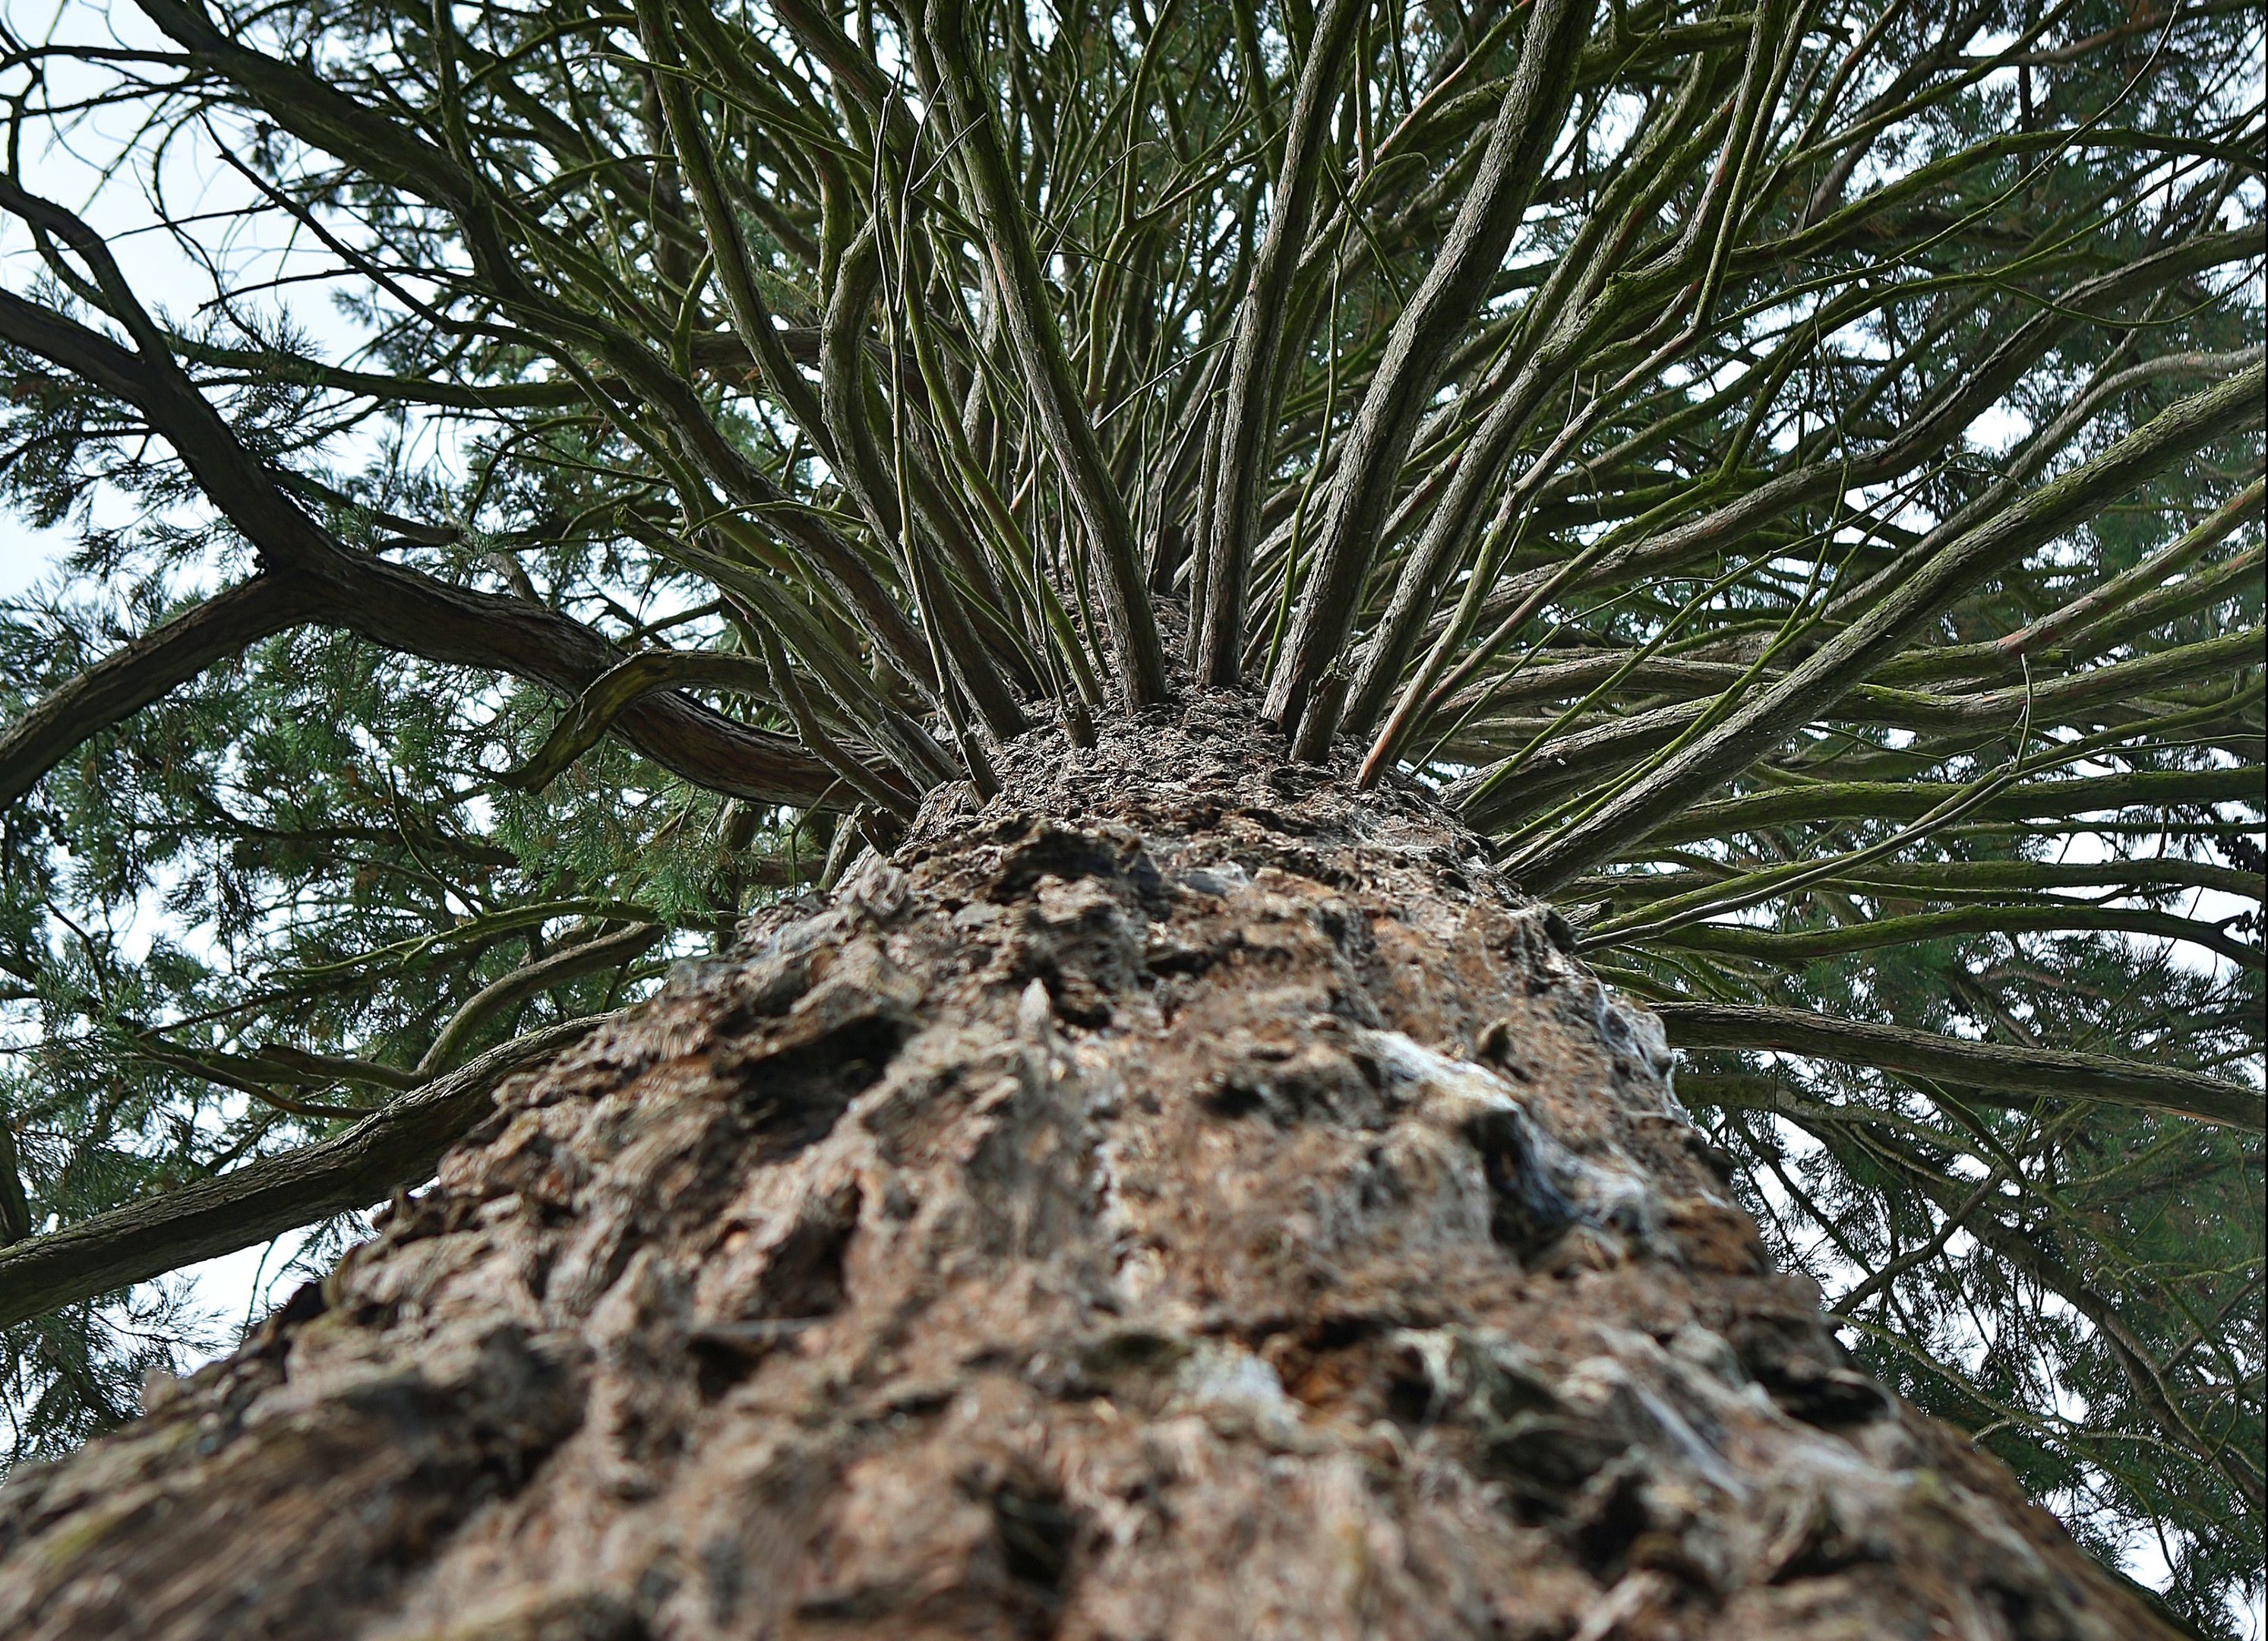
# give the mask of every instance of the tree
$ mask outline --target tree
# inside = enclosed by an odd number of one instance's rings
[[[438,1626],[487,1565],[527,1635],[693,1625],[688,1563],[649,1590],[602,1556],[544,1582],[490,1534],[563,1518],[829,1524],[777,1567],[737,1538],[711,1568],[706,1625],[1049,1624],[1124,1588],[1220,1595],[1223,1563],[1129,1551],[1174,1487],[1268,1543],[1285,1613],[1480,1614],[1520,1569],[1510,1633],[1825,1632],[1943,1590],[1978,1633],[2141,1634],[2142,1614],[1948,1430],[1963,1429],[2101,1554],[2154,1540],[2176,1611],[2210,1633],[2261,1586],[2263,1126],[2260,19],[2238,4],[1364,7],[630,6],[136,4],[148,39],[4,38],[10,160],[0,198],[38,269],[0,291],[8,494],[34,522],[81,529],[71,573],[6,621],[0,961],[18,1036],[0,1077],[0,1326],[21,1454],[115,1425],[187,1326],[174,1296],[129,1285],[310,1225],[325,1263],[366,1207],[395,1194],[381,1234],[129,1434],[0,1494],[0,1594],[68,1634],[122,1623],[104,1556],[160,1552],[182,1633],[224,1625],[252,1586],[202,1579],[198,1533],[269,1489],[265,1623],[410,1600]],[[92,129],[212,291],[166,302],[27,166]],[[1260,1497],[1270,1451],[1342,1536],[1298,1544]],[[68,1566],[49,1551],[111,1492],[174,1504],[99,1530]],[[1732,1195],[1782,1269],[1818,1278],[1844,1346],[1762,1264]],[[320,280],[348,341],[318,346],[284,297]],[[185,147],[236,192],[222,212],[179,201]],[[1133,1462],[1111,1419],[1152,1439],[1108,1519],[1094,1476]]]

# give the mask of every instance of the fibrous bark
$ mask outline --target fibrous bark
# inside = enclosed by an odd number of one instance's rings
[[[1080,755],[1036,735],[1005,751],[994,801],[935,794],[895,859],[865,858],[835,894],[761,913],[728,957],[682,966],[660,998],[501,1089],[492,1115],[327,1279],[289,1302],[226,1361],[150,1389],[144,1420],[0,1491],[0,1631],[17,1637],[1331,1637],[2111,1638],[2163,1632],[1988,1460],[1852,1369],[1805,1283],[1776,1274],[1673,1091],[1662,1031],[1574,961],[1567,925],[1519,893],[1415,790],[1353,794],[1350,772],[1285,766],[1241,698],[1219,693],[1114,728]]]

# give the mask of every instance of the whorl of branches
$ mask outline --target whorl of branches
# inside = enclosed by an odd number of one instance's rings
[[[1820,1260],[1877,1367],[1993,1438],[2037,1485],[2118,1530],[2170,1523],[2192,1611],[2261,1539],[2260,1278],[2262,137],[2257,15],[2234,0],[1635,4],[1003,6],[965,0],[548,5],[140,0],[130,43],[0,39],[10,135],[0,211],[24,246],[0,294],[9,491],[43,521],[139,495],[143,528],[93,530],[82,566],[133,591],[101,655],[83,609],[52,602],[15,630],[0,769],[11,873],[4,970],[40,1028],[0,1154],[0,1285],[57,1238],[144,1236],[151,1192],[193,1179],[208,1196],[372,1117],[325,1088],[420,1089],[513,1026],[590,1012],[652,974],[652,931],[727,928],[749,889],[822,873],[802,834],[884,844],[941,783],[992,790],[989,747],[1034,729],[1086,746],[1095,721],[1202,686],[1245,690],[1293,757],[1432,785],[1697,1053],[1685,1083],[1791,1257]],[[36,154],[130,115],[113,159],[148,178],[159,228],[213,275],[203,308],[158,299],[84,216],[41,192]],[[88,909],[153,893],[155,860],[212,866],[242,971],[130,960]],[[319,277],[346,303],[358,346],[323,352],[284,328],[277,293]],[[237,202],[228,233],[165,191],[174,147],[195,144]],[[343,721],[394,724],[392,772],[347,789],[377,730],[321,743],[312,676]],[[160,1265],[86,1255],[30,1308],[80,1301]],[[228,1139],[146,1137],[219,1090]],[[261,235],[293,248],[263,280],[226,247]],[[111,1186],[69,1128],[99,1107]],[[272,1202],[197,1248],[273,1235]],[[195,743],[173,762],[151,750],[165,722]],[[70,879],[56,843],[116,870]]]

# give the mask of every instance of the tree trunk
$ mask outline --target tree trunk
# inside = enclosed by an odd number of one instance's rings
[[[831,898],[763,913],[729,959],[685,966],[643,1013],[510,1083],[438,1179],[222,1363],[150,1389],[142,1422],[0,1490],[0,1632],[16,1637],[2116,1637],[2167,1633],[1989,1460],[1850,1368],[1804,1282],[1776,1275],[1673,1092],[1661,1031],[1568,957],[1565,923],[1514,892],[1424,797],[1281,763],[1242,699],[1219,692],[1109,730],[1090,754],[1036,735],[1005,751],[997,801],[935,798],[892,863],[868,856]]]

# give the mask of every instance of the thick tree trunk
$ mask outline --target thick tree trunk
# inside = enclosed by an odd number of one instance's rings
[[[893,863],[868,858],[834,897],[758,917],[732,959],[686,968],[643,1014],[504,1086],[495,1115],[442,1163],[438,1182],[220,1364],[151,1389],[144,1421],[0,1489],[0,1633],[12,1637],[2125,1637],[2163,1633],[1998,1467],[1848,1367],[1805,1284],[1774,1274],[1673,1093],[1661,1031],[1566,956],[1564,923],[1507,889],[1465,835],[1413,793],[1373,792],[1275,759],[1241,699],[1218,694],[1112,731],[1087,755],[1037,735],[1001,759],[1005,795],[983,809],[934,801]]]

